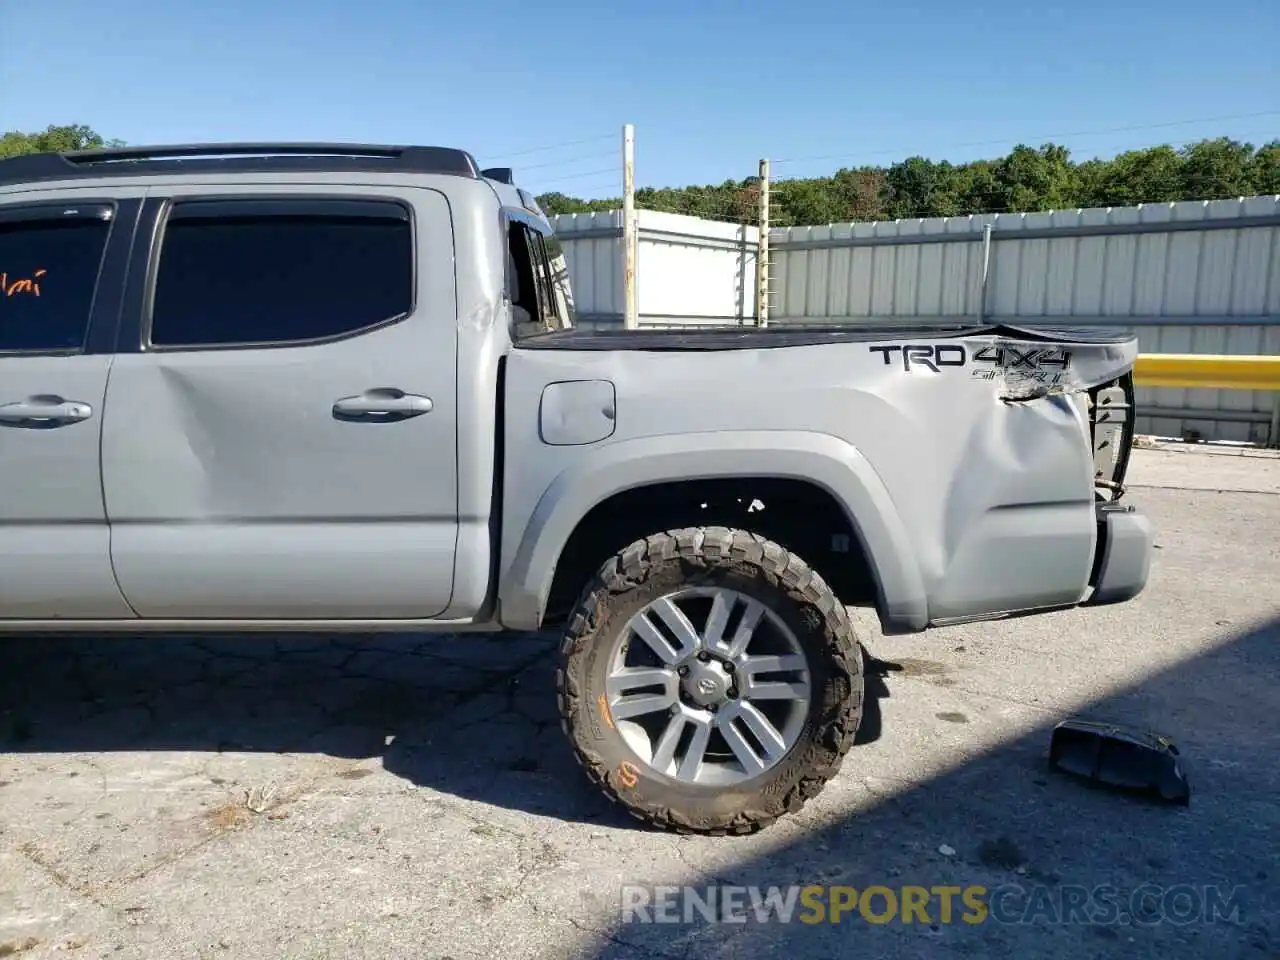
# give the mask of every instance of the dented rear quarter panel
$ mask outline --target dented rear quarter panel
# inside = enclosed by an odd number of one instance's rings
[[[699,351],[514,349],[507,361],[505,442],[508,461],[502,543],[503,622],[535,620],[553,577],[555,558],[577,519],[609,495],[639,484],[699,477],[754,475],[810,479],[841,500],[881,582],[880,614],[889,624],[910,630],[954,619],[1074,604],[1086,591],[1097,535],[1089,426],[1081,388],[1117,375],[1133,363],[1137,344],[1072,344],[1069,370],[1046,364],[1047,377],[1013,376],[1009,366],[975,359],[1009,345],[1022,352],[1056,346],[990,336],[893,340]],[[615,424],[610,437],[574,446],[550,446],[540,440],[540,402],[547,383],[602,379],[614,384]]]

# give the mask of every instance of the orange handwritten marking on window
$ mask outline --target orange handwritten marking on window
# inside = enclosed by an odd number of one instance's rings
[[[6,297],[13,297],[22,294],[32,295],[39,298],[41,294],[39,279],[47,273],[47,269],[41,268],[34,271],[30,278],[18,278],[11,280],[7,272],[0,272],[0,291]]]
[[[618,778],[624,787],[631,788],[637,784],[639,771],[637,767],[629,761],[622,760],[617,769]]]

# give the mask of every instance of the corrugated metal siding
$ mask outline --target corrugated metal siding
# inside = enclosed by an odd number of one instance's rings
[[[979,313],[983,262],[982,230],[989,222],[992,234],[986,313],[990,316],[1115,318],[1150,317],[1260,317],[1280,313],[1280,290],[1275,279],[1280,268],[1280,196],[1233,200],[1026,214],[1008,214],[787,228],[771,231],[771,322],[805,322],[896,317],[973,317]],[[1224,230],[1227,221],[1270,219],[1276,223]],[[1167,226],[1194,227],[1201,222],[1205,228],[1161,233]],[[1091,230],[1106,230],[1133,231],[1089,236]]]
[[[1032,325],[1039,321],[1112,324],[1137,329],[1141,351],[1280,355],[1280,196],[1132,207],[787,228],[771,232],[770,324],[920,319],[1006,319]],[[1168,416],[1139,418],[1141,431],[1176,436],[1193,429],[1207,439],[1258,441],[1265,439],[1277,396],[1262,392],[1146,388],[1139,391],[1139,405],[1238,416],[1242,422]],[[993,228],[986,296],[983,304],[983,228]]]
[[[972,243],[927,245],[900,244],[895,241],[938,234],[966,234],[981,237],[981,225],[962,218],[785,228],[771,231],[770,323],[840,321],[893,317],[973,315],[977,310],[981,276],[982,247]],[[787,244],[812,244],[810,248],[788,249]]]

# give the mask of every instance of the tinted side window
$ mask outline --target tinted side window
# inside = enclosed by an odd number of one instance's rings
[[[566,273],[562,277],[557,272],[564,264],[559,242],[517,221],[509,225],[508,272],[508,292],[514,305],[527,313],[527,319],[518,318],[513,333],[517,338],[570,326],[570,311]]]
[[[110,222],[102,218],[70,217],[63,219],[0,220],[0,352],[42,352],[76,350],[83,348]]]
[[[508,226],[508,294],[513,304],[527,312],[529,321],[535,322],[539,321],[539,305],[535,263],[531,240],[531,234],[527,227],[515,221]]]
[[[408,214],[393,205],[336,202],[329,213],[323,202],[309,201],[292,206],[287,202],[255,203],[195,202],[176,205],[164,231],[152,308],[150,343],[157,346],[220,345],[309,341],[353,333],[410,313],[414,299],[413,235]]]

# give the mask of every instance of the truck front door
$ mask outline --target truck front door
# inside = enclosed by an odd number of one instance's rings
[[[133,617],[112,576],[99,461],[105,390],[111,363],[110,346],[119,305],[124,263],[140,201],[67,190],[56,201],[0,205],[0,619],[112,619]]]

